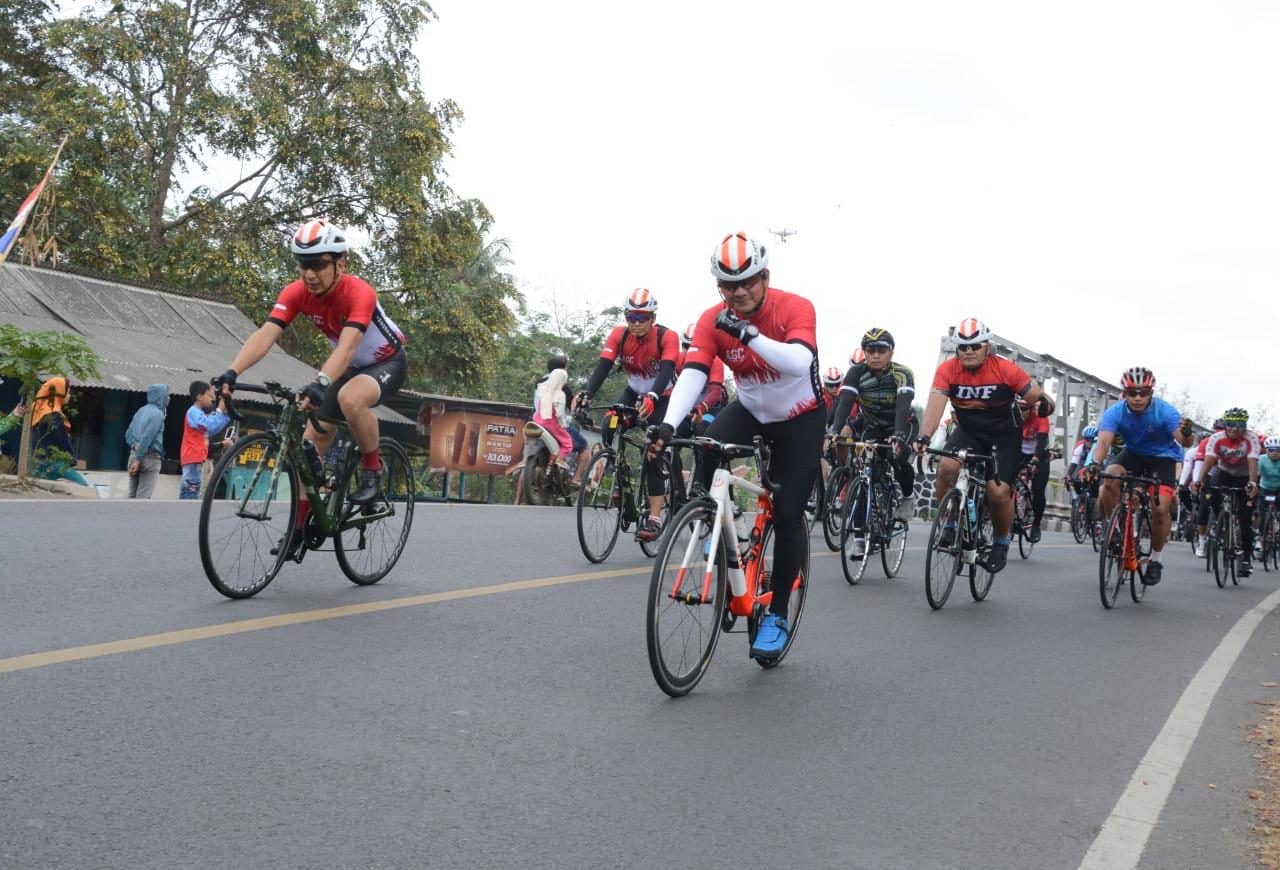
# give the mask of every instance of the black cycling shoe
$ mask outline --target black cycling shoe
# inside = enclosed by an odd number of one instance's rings
[[[286,551],[285,560],[296,559],[303,545],[304,537],[302,530],[298,529],[294,529],[291,534],[287,552]],[[275,556],[279,554],[280,549],[284,542],[283,536],[277,541],[277,545],[270,550],[270,555]]]
[[[1028,535],[1028,539],[1030,543],[1038,543],[1041,538],[1041,531],[1039,523],[1035,523],[1032,527]]]
[[[358,489],[348,496],[348,501],[357,504],[367,504],[375,500],[380,494],[380,486],[381,470],[372,470],[362,467],[359,472]]]
[[[985,566],[986,570],[993,574],[1000,572],[1006,565],[1009,546],[1008,544],[993,543],[985,561]]]
[[[1143,585],[1150,586],[1156,585],[1160,582],[1162,575],[1162,563],[1156,562],[1148,562],[1143,575],[1142,580]]]
[[[1237,575],[1240,577],[1247,577],[1251,575],[1252,571],[1251,560],[1245,559],[1238,564]]]

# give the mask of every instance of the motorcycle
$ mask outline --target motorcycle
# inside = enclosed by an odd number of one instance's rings
[[[524,441],[522,485],[526,503],[534,505],[572,504],[577,489],[572,482],[572,472],[553,461],[559,453],[559,444],[553,435],[538,423],[531,420],[524,424]]]

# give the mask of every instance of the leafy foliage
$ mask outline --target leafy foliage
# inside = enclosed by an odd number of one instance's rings
[[[562,351],[568,359],[569,385],[574,390],[584,385],[595,366],[605,338],[621,317],[621,309],[613,307],[597,311],[568,311],[552,299],[549,311],[533,310],[522,301],[517,310],[518,327],[504,345],[495,374],[486,382],[485,395],[494,400],[530,404],[535,383],[546,371],[546,361],[553,351]],[[621,391],[621,376],[614,371],[601,389],[602,396]]]

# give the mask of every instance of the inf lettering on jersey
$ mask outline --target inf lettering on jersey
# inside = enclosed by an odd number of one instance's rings
[[[974,399],[983,400],[989,400],[999,388],[999,385],[983,385],[979,386],[959,385],[953,385],[955,399],[970,400]]]

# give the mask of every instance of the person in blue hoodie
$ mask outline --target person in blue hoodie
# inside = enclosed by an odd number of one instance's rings
[[[147,387],[147,402],[134,415],[125,433],[125,440],[130,449],[128,470],[130,475],[129,498],[151,498],[160,472],[164,449],[163,445],[165,414],[169,397],[168,385],[152,384]]]

